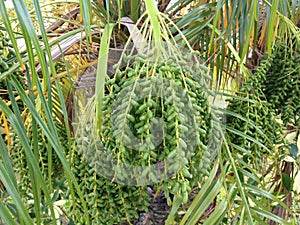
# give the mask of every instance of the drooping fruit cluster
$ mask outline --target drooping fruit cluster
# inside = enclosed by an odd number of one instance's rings
[[[277,144],[282,143],[282,127],[276,120],[276,114],[271,103],[267,101],[264,92],[264,84],[266,81],[266,71],[270,68],[273,57],[269,57],[265,56],[256,72],[247,78],[236,97],[230,100],[229,100],[227,120],[226,124],[229,131],[230,139],[235,149],[240,152],[246,162],[260,165],[262,157],[265,154],[271,155],[280,152],[276,152],[275,147]]]
[[[146,183],[148,179],[151,183],[158,183],[158,178],[163,175],[161,170],[165,170],[167,176],[171,176],[175,171],[177,178],[163,182],[165,189],[181,180],[183,186],[198,181],[209,165],[210,153],[207,147],[211,126],[211,114],[206,92],[203,76],[206,72],[199,68],[197,75],[193,73],[186,61],[179,62],[170,57],[169,61],[156,64],[147,63],[136,60],[132,68],[117,72],[116,77],[108,82],[112,91],[105,100],[103,110],[106,117],[103,123],[103,131],[102,140],[107,151],[114,152],[112,156],[120,158],[129,165],[138,165],[143,167],[141,172],[137,167],[133,182]],[[158,168],[146,167],[157,163]],[[129,174],[122,174],[125,181]],[[203,157],[205,163],[201,163]],[[118,181],[123,182],[122,177]]]
[[[299,100],[300,92],[300,43],[296,38],[292,37],[291,39],[287,40],[283,40],[279,39],[275,44],[273,51],[273,55],[270,67],[265,71],[265,75],[264,92],[268,101],[269,101],[272,107],[278,115],[280,115],[285,125],[291,123],[296,126],[300,126],[300,102]]]
[[[63,177],[63,173],[61,161],[59,159],[54,150],[53,149],[50,157],[50,150],[51,146],[47,144],[47,139],[40,127],[37,127],[37,141],[38,149],[37,147],[38,156],[38,160],[42,173],[46,177],[48,177],[48,171],[50,161],[49,160],[51,156],[51,174],[53,182],[57,181]],[[33,179],[29,177],[26,155],[24,148],[18,137],[19,136],[14,135],[12,139],[13,140],[10,147],[11,157],[12,164],[14,165],[15,172],[18,178],[19,186],[20,190],[25,193],[28,194],[32,192],[31,179]],[[58,122],[55,122],[58,133],[59,139],[63,146],[68,146],[67,141],[67,136],[64,126]],[[35,149],[33,145],[34,145],[32,127],[30,124],[27,128],[27,133],[29,142],[32,146],[32,149]],[[68,154],[67,147],[64,151],[67,156]]]
[[[124,186],[107,179],[101,175],[101,171],[98,171],[89,165],[85,157],[76,151],[72,155],[72,166],[73,172],[77,179],[87,205],[90,219],[93,225],[102,224],[119,224],[124,221],[131,221],[139,217],[139,212],[147,211],[149,205],[147,189],[144,187]],[[70,215],[73,214],[73,220],[77,222],[76,224],[86,224],[83,217],[83,209],[78,198],[78,203],[75,207],[70,209]]]
[[[196,56],[192,53],[183,58],[170,57],[163,62],[159,62],[143,55],[124,57],[134,64],[124,70],[117,70],[116,75],[105,83],[108,93],[103,100],[102,110],[104,118],[100,129],[95,126],[96,122],[92,115],[87,113],[88,120],[80,125],[77,139],[78,147],[80,151],[81,159],[73,164],[75,168],[79,162],[83,166],[82,158],[86,161],[85,167],[87,171],[93,171],[92,174],[77,172],[78,179],[84,192],[105,200],[112,203],[108,206],[98,204],[91,209],[91,216],[109,224],[117,224],[125,218],[130,219],[135,216],[134,211],[142,209],[146,210],[147,185],[151,185],[158,191],[163,191],[170,206],[173,195],[177,195],[183,204],[188,203],[190,191],[201,182],[203,177],[209,170],[212,159],[212,153],[217,146],[217,138],[212,135],[212,118],[214,117],[209,104],[206,84],[207,70],[192,59]],[[115,215],[110,220],[106,218],[108,214]],[[143,203],[143,208],[138,204]],[[85,181],[89,179],[89,184]],[[134,197],[136,201],[132,201]]]

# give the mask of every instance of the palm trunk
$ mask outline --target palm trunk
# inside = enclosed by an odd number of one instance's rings
[[[164,225],[169,213],[170,208],[167,204],[167,201],[162,191],[157,194],[156,193],[151,187],[148,187],[148,190],[150,202],[149,210],[146,214],[145,212],[141,213],[139,219],[133,224],[136,225]]]

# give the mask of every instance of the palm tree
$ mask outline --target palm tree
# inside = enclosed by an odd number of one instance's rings
[[[298,166],[299,162],[288,163],[283,160],[288,154],[297,159],[297,139],[287,144],[280,133],[285,129],[299,136],[299,67],[296,62],[299,55],[299,29],[296,25],[300,19],[299,3],[295,1],[202,1],[159,1],[157,5],[153,0],[137,1],[90,1],[82,0],[61,5],[61,17],[57,19],[43,10],[50,6],[56,9],[62,3],[58,2],[41,4],[38,0],[34,0],[30,10],[23,1],[13,1],[16,19],[11,19],[3,0],[0,0],[0,11],[4,26],[0,28],[10,40],[15,53],[4,58],[3,63],[10,62],[9,67],[1,66],[0,80],[6,90],[5,95],[1,95],[0,108],[2,125],[0,142],[1,148],[0,178],[3,188],[0,206],[1,218],[5,224],[55,224],[60,223],[103,224],[116,224],[125,221],[133,224],[140,216],[139,222],[146,224],[150,221],[154,224],[170,224],[176,221],[180,224],[229,224],[233,223],[248,224],[290,224],[296,221],[291,199],[294,168]],[[87,142],[96,147],[96,142],[74,140],[92,121],[96,132],[88,133],[90,138],[100,136],[108,146],[115,144],[109,131],[111,127],[105,123],[105,115],[110,112],[106,107],[114,104],[108,97],[118,93],[120,87],[130,80],[129,73],[136,81],[145,67],[163,74],[163,64],[142,57],[152,49],[161,49],[160,41],[165,43],[161,58],[166,61],[172,53],[179,63],[172,69],[176,71],[180,63],[186,65],[188,54],[192,52],[194,71],[201,71],[199,80],[183,72],[171,72],[174,80],[182,83],[193,80],[186,90],[198,94],[204,92],[212,98],[229,98],[227,110],[211,103],[206,105],[207,99],[196,97],[197,106],[211,108],[217,119],[227,116],[227,127],[212,126],[210,135],[203,139],[200,155],[190,158],[190,163],[176,170],[179,175],[150,186],[128,186],[113,182],[104,177],[97,173],[97,167],[85,158],[87,154],[82,146]],[[160,162],[159,156],[135,155],[127,147],[123,157],[127,160],[134,159],[144,163],[142,157],[154,163]],[[199,165],[204,154],[212,162],[201,175],[192,165]],[[80,108],[81,121],[76,125],[77,136],[73,131],[72,124],[75,105]],[[19,51],[17,37],[22,37],[26,45],[26,51]],[[209,137],[223,140],[213,147],[207,141]],[[198,92],[194,90],[200,82],[207,82],[207,87]],[[153,154],[168,154],[166,145]],[[15,74],[25,77],[26,83],[21,85]],[[58,203],[68,199],[64,207],[57,207]],[[133,122],[144,114],[133,114]],[[89,113],[85,121],[81,110]],[[202,118],[212,116],[201,111]],[[207,145],[215,151],[203,151]],[[51,24],[46,22],[47,18],[56,20]],[[74,106],[72,98],[77,99]],[[282,99],[278,93],[284,93]],[[291,94],[287,88],[294,90]],[[122,148],[114,148],[118,152]],[[95,92],[95,96],[88,99]]]

